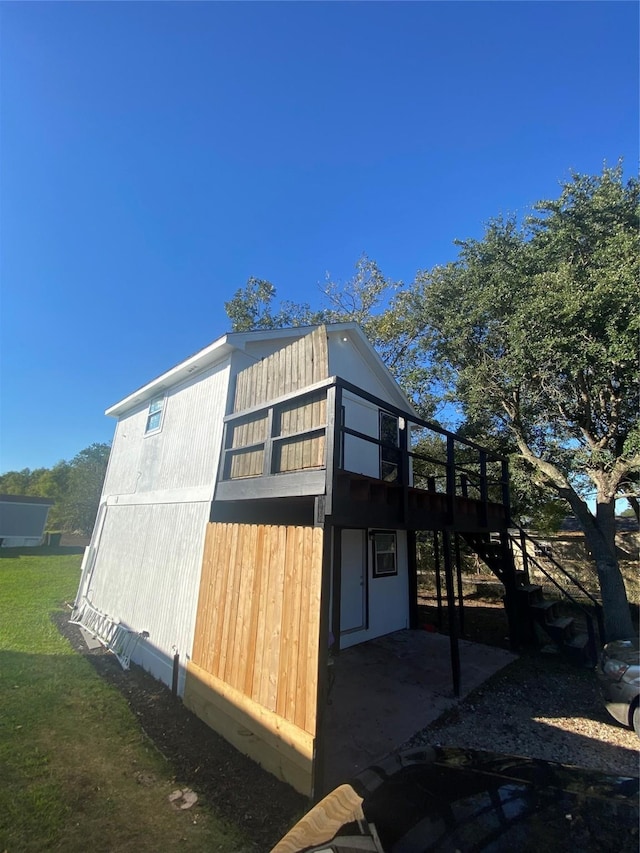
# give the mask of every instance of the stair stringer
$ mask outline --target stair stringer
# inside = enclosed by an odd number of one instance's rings
[[[527,559],[522,560],[522,569],[517,566],[513,546],[518,542],[506,531],[493,538],[489,533],[463,533],[462,537],[469,546],[491,570],[505,587],[504,601],[509,627],[510,639],[512,648],[532,645],[543,646],[551,643],[573,661],[582,664],[594,664],[597,658],[597,650],[593,630],[587,619],[586,631],[581,631],[576,617],[563,614],[561,602],[545,597],[542,585],[530,583]]]

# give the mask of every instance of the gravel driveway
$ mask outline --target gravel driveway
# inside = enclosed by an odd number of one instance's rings
[[[551,760],[615,774],[639,776],[638,751],[640,741],[635,734],[611,722],[602,704],[593,670],[576,668],[557,656],[536,652],[518,658],[466,698],[460,704],[413,737],[405,746],[427,743],[479,749]],[[141,728],[171,765],[181,785],[189,786],[218,813],[232,822],[241,820],[245,831],[252,837],[256,851],[267,851],[307,809],[305,799],[243,756],[188,711],[171,692],[136,666],[124,673],[113,656],[100,649],[88,650],[76,626],[69,624],[67,615],[61,612],[54,615],[56,625],[78,653],[85,655],[103,678],[121,692],[140,721]]]
[[[554,654],[534,652],[519,658],[467,697],[453,710],[447,713],[412,738],[405,746],[432,744],[487,750],[555,761],[612,774],[638,776],[640,741],[633,731],[621,727],[610,718],[603,706],[594,671],[588,668],[578,668]]]

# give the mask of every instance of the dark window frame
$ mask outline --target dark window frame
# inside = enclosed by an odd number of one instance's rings
[[[394,577],[398,575],[398,542],[397,531],[393,530],[371,530],[370,535],[372,546],[372,578],[377,579],[387,577]],[[387,558],[391,554],[393,564],[391,568],[386,567],[380,568],[379,556]],[[388,545],[388,538],[392,538],[391,548],[387,547],[378,551],[378,545]],[[384,561],[388,563],[388,558]]]

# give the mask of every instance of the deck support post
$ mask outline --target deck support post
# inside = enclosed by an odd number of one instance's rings
[[[342,528],[333,526],[332,557],[332,609],[330,623],[330,634],[327,641],[328,647],[335,656],[340,653],[341,613],[341,588],[342,566]]]
[[[500,539],[501,549],[502,579],[505,589],[504,603],[509,630],[510,648],[515,651],[524,643],[528,642],[534,631],[531,613],[527,607],[528,618],[525,622],[520,618],[516,572],[513,554],[510,544],[508,533],[500,533]]]
[[[405,418],[399,419],[400,427],[398,433],[400,456],[400,482],[403,486],[402,493],[401,520],[406,523],[408,516],[408,488],[410,481],[410,466],[408,450],[409,450],[409,428]]]
[[[450,535],[450,531],[446,529],[442,531],[446,589],[448,614],[450,649],[454,697],[460,697],[460,659],[457,615],[455,603],[455,595],[453,573],[453,562]]]
[[[440,632],[442,629],[442,585],[440,571],[441,571],[440,558],[440,552],[439,531],[435,530],[433,533],[433,545],[435,572],[436,593],[437,613],[437,627]]]
[[[508,459],[503,459],[501,462],[501,475],[502,501],[505,513],[506,525],[509,526],[512,524],[509,480],[509,464]]]
[[[530,584],[529,564],[529,560],[525,535],[525,532],[521,527],[519,535],[520,540],[519,545],[522,557],[522,568],[524,575],[525,584]]]
[[[326,400],[327,414],[327,421],[325,447],[325,476],[326,490],[325,511],[327,515],[334,515],[333,498],[335,486],[335,477],[341,463],[342,429],[342,388],[338,385],[328,387]]]
[[[407,529],[408,580],[409,610],[409,629],[417,629],[419,626],[418,599],[417,564],[416,543],[416,531]]]
[[[447,452],[446,471],[447,518],[447,524],[453,525],[455,517],[456,476],[455,461],[455,440],[453,434],[448,434],[446,441]]]
[[[322,574],[321,585],[319,638],[316,716],[316,727],[313,760],[311,802],[318,802],[324,795],[326,759],[326,740],[324,728],[325,712],[328,698],[329,666],[329,640],[330,626],[333,614],[330,614],[332,561],[333,561],[335,540],[340,538],[330,522],[324,525],[323,536]],[[334,595],[334,613],[336,596]]]
[[[488,506],[489,496],[487,470],[487,455],[486,451],[480,451],[479,456],[480,478],[480,499],[481,503],[480,516],[480,523],[484,528],[488,527]]]
[[[460,546],[460,537],[457,531],[454,535],[455,551],[455,559],[457,583],[457,588],[459,611],[459,619],[460,635],[463,639],[465,634],[464,625],[464,597],[462,581],[462,566]]]

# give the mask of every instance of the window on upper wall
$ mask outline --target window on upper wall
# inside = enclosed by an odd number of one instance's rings
[[[380,479],[390,482],[396,482],[399,478],[400,451],[399,450],[399,420],[396,416],[384,411],[380,411],[379,416],[379,435],[380,439],[386,446],[380,446]]]
[[[395,531],[374,531],[372,534],[373,550],[373,577],[376,578],[390,576],[398,575],[397,559],[397,537]]]
[[[165,399],[165,395],[160,395],[151,399],[149,406],[147,418],[146,422],[145,435],[153,432],[157,432],[161,429],[164,409]]]

